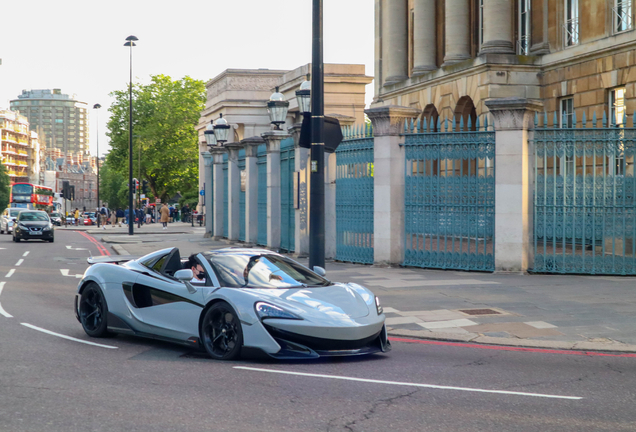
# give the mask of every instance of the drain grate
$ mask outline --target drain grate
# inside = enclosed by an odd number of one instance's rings
[[[460,310],[458,311],[469,315],[497,315],[502,314],[502,313],[492,309],[471,309],[467,310]]]

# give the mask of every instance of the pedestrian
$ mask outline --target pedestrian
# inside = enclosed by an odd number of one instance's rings
[[[99,213],[100,222],[101,222],[103,229],[106,229],[106,227],[108,216],[108,212],[107,208],[103,205],[100,210]]]
[[[125,215],[123,210],[119,207],[116,212],[116,220],[120,228],[122,226],[122,222],[123,220]]]
[[[79,224],[79,216],[80,214],[78,208],[76,208],[74,213],[75,225],[78,226]]]
[[[187,203],[183,206],[182,211],[182,216],[181,220],[184,222],[188,222],[188,217],[190,209],[189,210],[189,206]]]
[[[146,224],[150,224],[151,222],[151,207],[147,205],[145,213],[145,218]]]
[[[160,221],[163,225],[163,230],[167,230],[167,225],[170,219],[170,211],[167,205],[165,204],[161,207],[160,212],[161,216]]]

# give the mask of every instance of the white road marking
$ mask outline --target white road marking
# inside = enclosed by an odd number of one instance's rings
[[[69,272],[71,270],[67,269],[60,269],[61,272],[63,276],[79,278],[82,278],[83,275],[80,274],[70,275]]]
[[[94,346],[111,349],[116,349],[119,347],[99,344],[79,339],[47,330],[27,323],[21,323],[21,325],[47,334],[59,337],[65,339]]]
[[[65,247],[70,250],[89,250],[85,248],[73,248],[72,246],[68,245]]]
[[[15,266],[20,266],[24,261],[24,259],[19,259],[17,263],[16,262]]]
[[[419,387],[448,390],[499,394],[537,397],[576,400],[580,400],[583,397],[554,395],[498,390],[494,390],[471,388],[425,384],[402,382],[378,380],[339,376],[316,374],[296,372],[237,366],[232,367],[238,369],[262,372],[284,374],[310,377],[332,379],[391,385]]]
[[[15,269],[11,269],[6,275],[5,277],[8,278],[12,276],[15,272]]]
[[[23,257],[29,256],[28,255],[30,251],[26,251],[25,253],[24,251]]]
[[[8,318],[12,318],[12,315],[11,315],[4,310],[0,303],[0,314]],[[0,282],[0,296],[1,294],[5,284],[5,282]]]

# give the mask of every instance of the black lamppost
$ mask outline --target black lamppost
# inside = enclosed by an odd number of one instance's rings
[[[324,76],[323,53],[323,0],[313,0],[312,15],[312,69],[311,92],[311,152],[310,185],[310,210],[309,249],[309,268],[312,269],[316,266],[325,267],[325,228],[324,185]]]
[[[124,46],[130,47],[130,68],[129,91],[129,183],[129,204],[128,219],[129,235],[134,235],[134,212],[133,189],[133,122],[132,89],[132,47],[137,45],[133,42],[138,40],[138,38],[132,35],[127,37]]]
[[[97,110],[101,108],[101,105],[97,103],[93,107],[96,111],[96,119],[97,149],[96,154],[97,152],[97,212],[96,216],[97,222],[97,226],[99,229],[101,216],[100,216],[99,212],[101,208],[100,204],[99,189],[100,176],[99,171],[100,167],[99,150],[99,143],[98,120],[98,112]]]

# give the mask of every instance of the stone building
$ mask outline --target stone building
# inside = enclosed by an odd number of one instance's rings
[[[423,117],[482,116],[489,111],[484,101],[506,97],[519,97],[541,101],[551,123],[556,110],[559,123],[564,112],[567,120],[575,111],[579,119],[585,111],[587,118],[612,111],[619,118],[625,110],[631,114],[636,108],[634,95],[636,80],[636,36],[633,30],[633,0],[376,0],[375,83],[375,97],[372,106],[397,105],[420,109]]]
[[[636,108],[636,35],[633,22],[634,0],[375,0],[375,83],[373,104],[367,112],[375,131],[373,261],[438,268],[561,273],[636,274],[636,213],[633,136],[636,130],[632,116]]]
[[[258,136],[271,129],[267,106],[268,100],[277,87],[290,104],[286,124],[283,129],[302,122],[302,116],[298,109],[295,93],[311,71],[311,64],[291,70],[245,69],[228,69],[206,83],[207,96],[206,105],[197,128],[199,133],[200,153],[207,150],[203,133],[211,120],[216,120],[221,113],[234,130],[230,135],[228,143],[238,142],[246,138]],[[365,86],[371,83],[373,77],[365,76],[364,65],[325,64],[325,115],[338,117],[343,125],[357,123],[364,124]],[[199,171],[199,190],[203,189],[205,165],[200,156]]]
[[[61,192],[63,187],[63,182],[68,181],[70,185],[75,186],[75,199],[68,205],[81,210],[94,211],[97,207],[97,179],[96,168],[97,158],[83,153],[70,154],[65,157],[61,149],[47,149],[46,156],[46,173],[55,173],[54,180],[50,178],[46,185],[53,188],[55,192]]]

